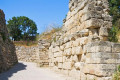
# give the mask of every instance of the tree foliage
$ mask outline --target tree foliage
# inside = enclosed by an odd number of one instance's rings
[[[118,41],[116,34],[117,36],[117,33],[120,29],[120,0],[107,0],[109,1],[110,9],[110,13],[109,11],[110,14],[113,18],[113,27],[109,33],[111,33],[109,35],[110,37],[110,39],[109,37],[110,41],[117,42],[117,39]]]
[[[30,19],[29,18],[24,16],[19,16],[21,17],[13,17],[13,18],[9,20],[7,25],[10,35],[12,39],[12,40],[16,41],[25,40],[34,40],[37,34],[37,27],[34,21]]]
[[[113,16],[113,23],[117,23],[115,22],[118,21],[120,18],[120,0],[109,0],[110,10],[110,15]]]

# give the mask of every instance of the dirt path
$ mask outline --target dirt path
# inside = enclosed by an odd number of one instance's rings
[[[64,75],[62,75],[55,73],[52,71],[48,69],[44,69],[42,68],[36,67],[36,64],[34,63],[20,62],[18,64],[8,71],[1,74],[0,75],[0,80],[64,80],[66,79],[62,76]]]

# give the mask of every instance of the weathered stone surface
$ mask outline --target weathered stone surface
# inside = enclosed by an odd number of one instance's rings
[[[69,5],[69,11],[65,20],[63,28],[64,32],[62,36],[63,38],[61,42],[60,48],[60,52],[59,50],[55,51],[58,52],[57,54],[61,55],[61,51],[63,51],[63,55],[61,56],[63,60],[62,62],[59,58],[57,61],[56,59],[60,57],[56,56],[54,61],[51,61],[58,64],[54,66],[58,69],[57,71],[63,70],[62,72],[70,77],[66,80],[112,80],[111,75],[112,77],[112,74],[115,70],[117,65],[120,64],[120,52],[119,47],[120,49],[120,44],[115,44],[111,42],[108,41],[108,32],[112,26],[112,18],[109,14],[109,5],[108,0],[70,0]],[[55,53],[54,48],[52,53]],[[53,59],[55,58],[51,57],[49,57]],[[53,54],[54,57],[56,54]],[[59,45],[55,46],[56,47]],[[58,60],[60,61],[59,63]]]
[[[115,53],[120,53],[120,44],[119,43],[115,43],[113,44],[112,45],[112,52]]]
[[[102,77],[106,76],[110,77],[114,72],[115,70],[117,65],[113,64],[87,64],[84,68],[84,73],[91,74],[99,76],[104,76]]]
[[[112,52],[112,48],[110,47],[112,47],[111,42],[108,42],[98,41],[96,42],[92,42],[88,44],[87,44],[86,48],[88,53],[95,52]]]
[[[83,62],[78,62],[76,63],[75,64],[75,68],[79,70],[83,68],[84,64]]]
[[[72,53],[72,49],[70,47],[69,49],[65,49],[64,53],[67,55],[71,55]]]
[[[106,27],[101,27],[99,33],[100,36],[108,36],[108,31]]]
[[[71,69],[72,69],[72,63],[70,62],[64,62],[63,65],[63,69],[68,69],[66,70]]]
[[[62,63],[58,63],[58,68],[63,68],[63,64]]]
[[[12,67],[18,62],[17,57],[15,51],[15,47],[13,43],[9,38],[8,31],[6,25],[5,16],[3,11],[1,9],[0,12],[0,73],[9,69]]]
[[[29,47],[21,46],[15,46],[16,48],[16,53],[19,61],[32,62],[37,62],[38,60],[38,54],[37,56],[38,47],[36,46]]]

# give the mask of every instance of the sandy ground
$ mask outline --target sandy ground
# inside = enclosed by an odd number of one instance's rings
[[[34,63],[23,62],[19,62],[18,64],[13,67],[13,68],[8,71],[1,74],[0,75],[0,80],[65,80],[64,76],[56,73],[52,71],[51,70],[46,68],[42,68],[36,67],[36,64]]]

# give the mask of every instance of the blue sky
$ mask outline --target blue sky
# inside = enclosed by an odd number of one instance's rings
[[[42,33],[44,30],[45,32],[46,26],[50,25],[48,24],[53,24],[53,23],[55,24],[62,25],[62,21],[65,17],[68,11],[68,6],[69,0],[0,0],[0,10],[1,8],[4,12],[6,16],[6,20],[8,20],[12,18],[14,16],[26,16],[30,18],[31,19],[36,22],[38,29],[38,33]]]

